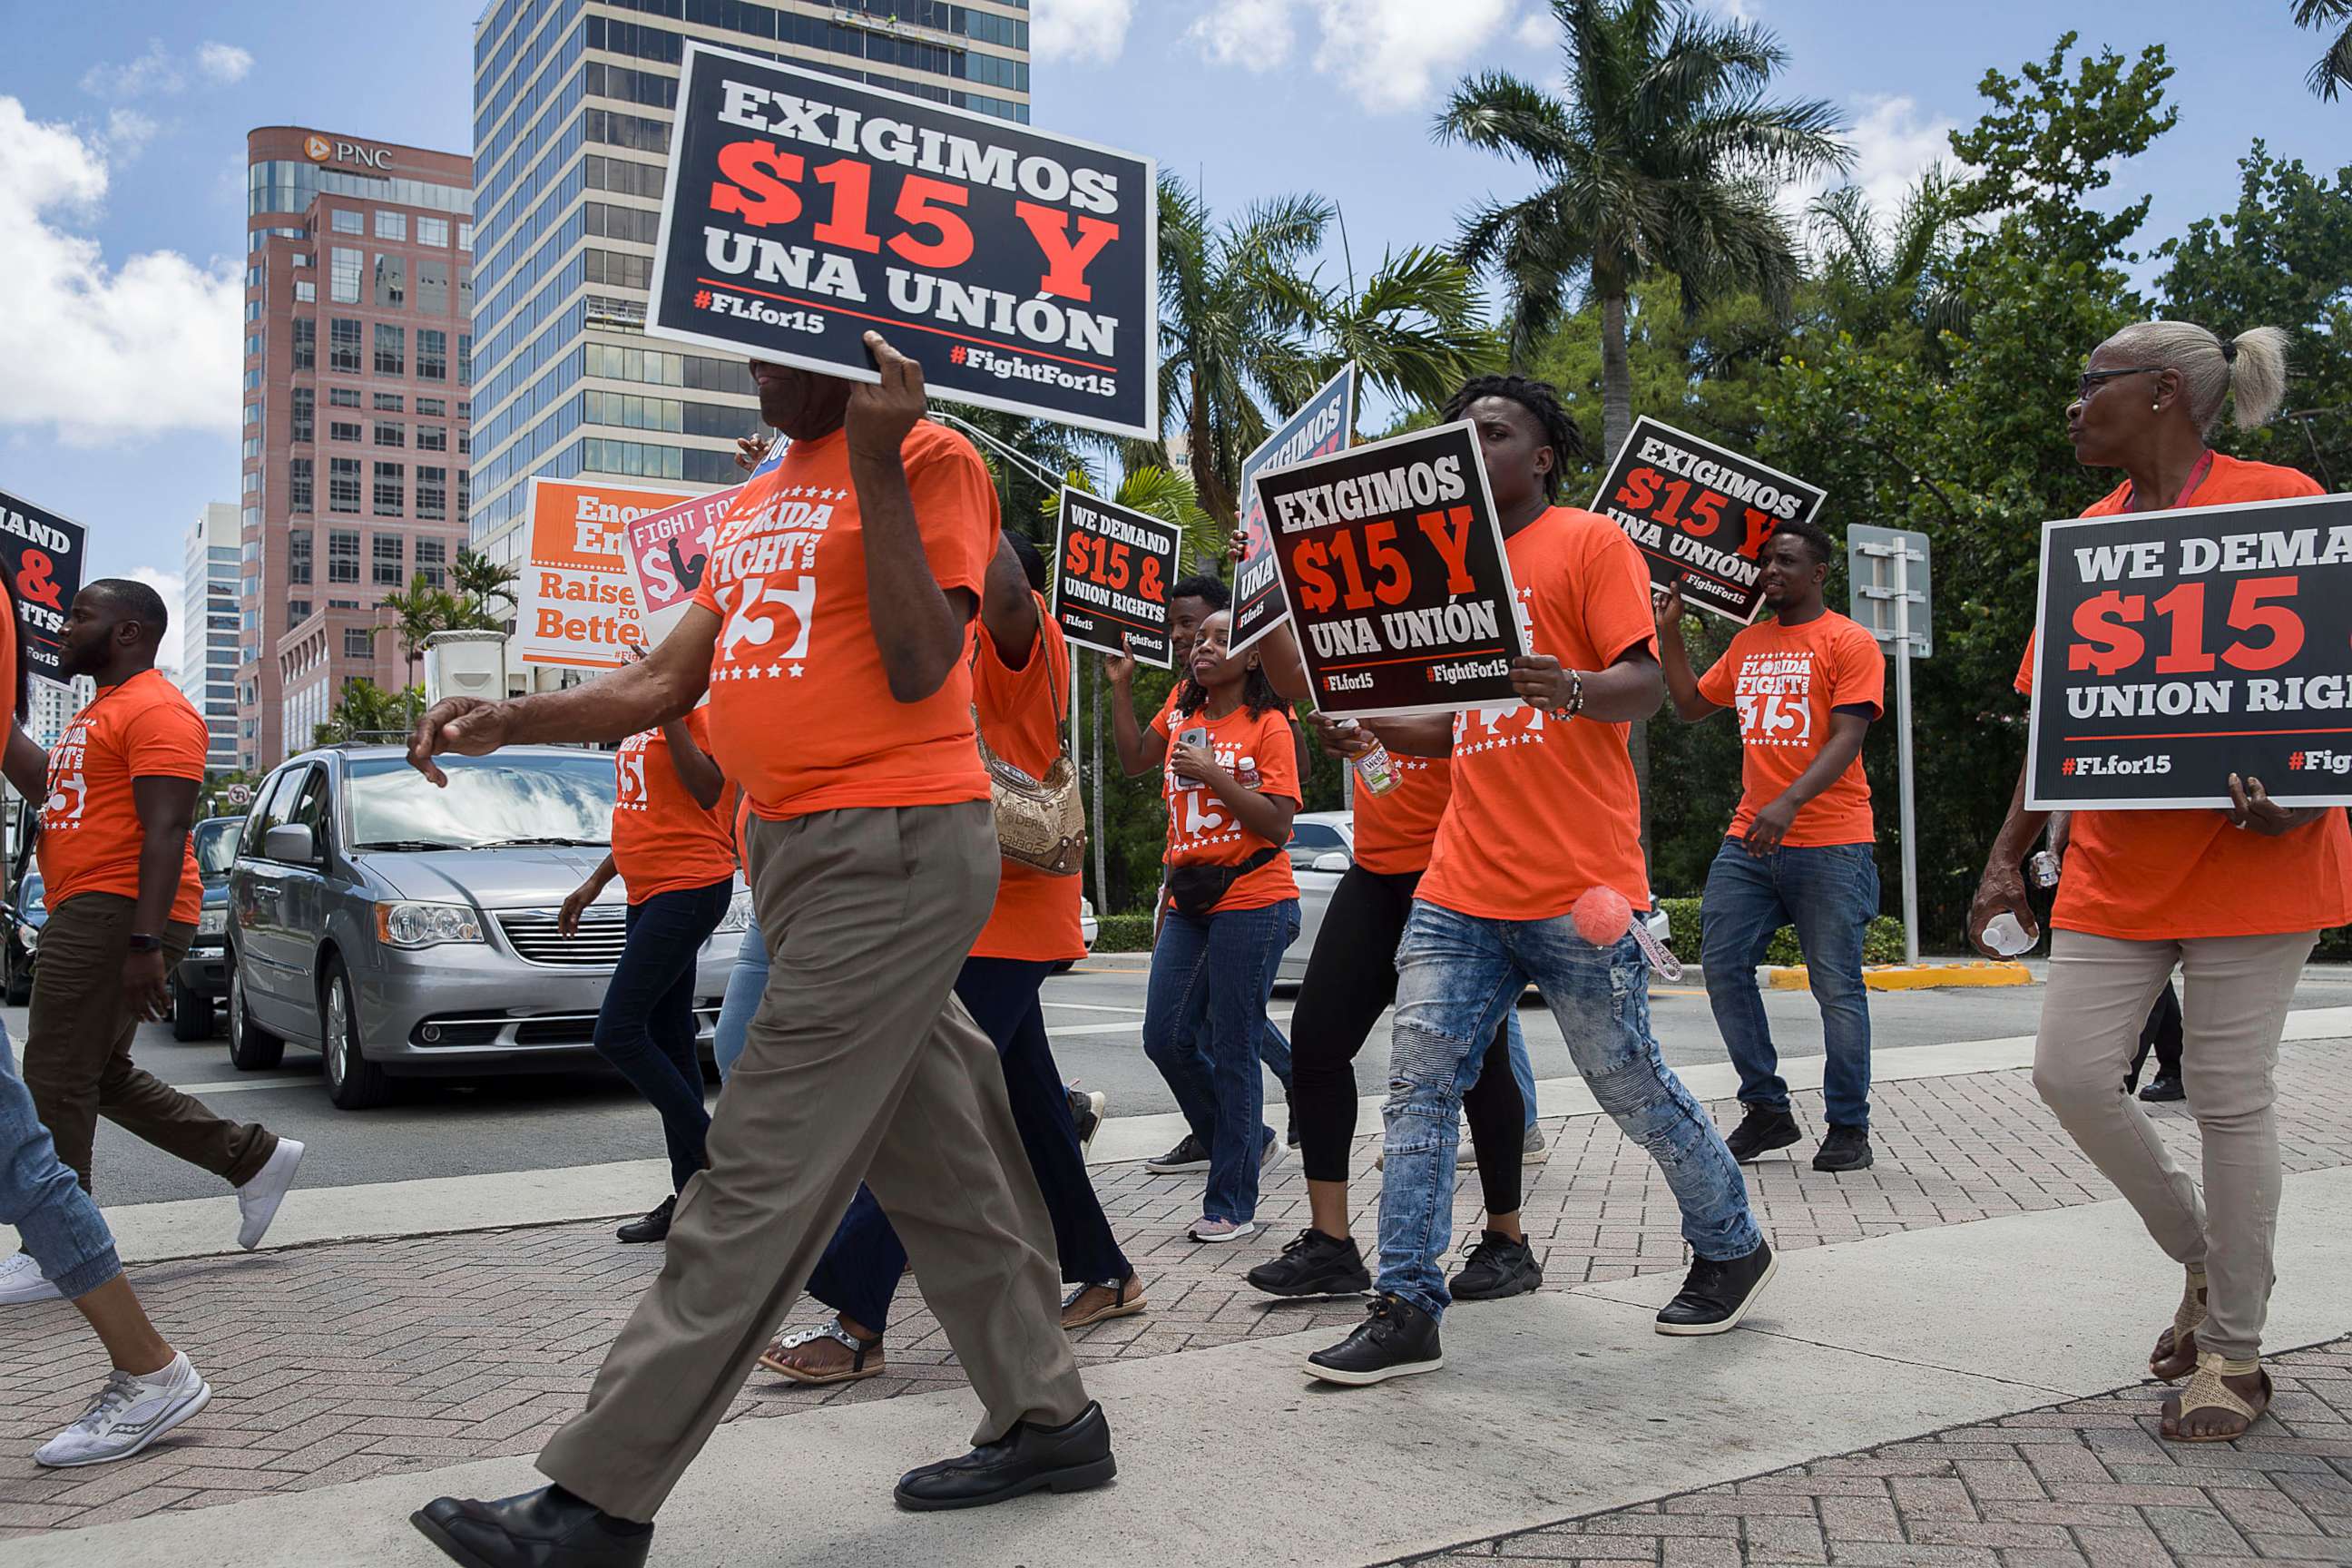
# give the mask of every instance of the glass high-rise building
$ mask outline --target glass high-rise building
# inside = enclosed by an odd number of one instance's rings
[[[627,476],[688,489],[733,483],[735,437],[758,431],[757,401],[743,361],[684,351],[642,333],[684,45],[696,38],[1025,123],[1029,113],[1028,0],[494,0],[478,24],[475,45],[476,289],[474,327],[477,412],[470,529],[473,547],[501,563],[518,559],[530,477]]]
[[[207,503],[185,533],[182,605],[173,610],[180,637],[179,686],[205,720],[208,730],[207,768],[225,773],[238,767],[236,681],[238,661],[239,510],[233,502]]]

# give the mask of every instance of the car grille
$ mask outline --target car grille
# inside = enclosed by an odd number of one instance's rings
[[[502,913],[497,917],[500,929],[518,954],[527,962],[554,966],[611,966],[618,963],[625,942],[625,921],[619,912],[584,915],[574,936],[565,937],[558,931],[556,910],[529,910]]]

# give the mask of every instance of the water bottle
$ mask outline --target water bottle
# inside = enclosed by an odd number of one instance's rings
[[[1984,945],[2003,958],[2015,957],[2031,950],[2038,940],[2037,935],[2028,933],[2013,913],[2005,910],[1989,921],[1982,934]]]
[[[2043,849],[2031,858],[2027,864],[2028,878],[2034,888],[2044,890],[2055,888],[2060,882],[2062,871],[2060,858],[2051,850]]]
[[[1401,776],[1383,743],[1374,736],[1370,750],[1353,758],[1350,764],[1355,770],[1360,788],[1376,796],[1391,793],[1401,783]],[[1355,720],[1342,721],[1347,732],[1352,735],[1360,731],[1361,727]]]

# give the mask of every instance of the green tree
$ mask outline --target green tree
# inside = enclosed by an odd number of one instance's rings
[[[408,684],[415,684],[416,660],[426,639],[437,632],[455,628],[468,618],[466,605],[449,592],[437,588],[420,572],[406,591],[385,595],[379,602],[379,608],[391,612],[395,618],[392,629],[404,650]]]
[[[313,745],[326,745],[350,742],[368,742],[405,736],[424,711],[424,694],[421,687],[412,686],[397,693],[386,691],[364,677],[347,679],[327,720],[314,726]]]
[[[518,601],[514,590],[519,576],[513,567],[494,562],[477,552],[461,547],[452,569],[451,582],[463,609],[468,614],[464,629],[498,629],[513,612]],[[493,602],[502,600],[507,607],[504,614],[493,609]]]
[[[2295,0],[2292,16],[2298,26],[2320,31],[2331,26],[2338,29],[2319,59],[2310,68],[2306,79],[2310,89],[2324,100],[2334,102],[2341,89],[2352,86],[2352,0]]]
[[[1308,325],[1313,344],[1313,379],[1318,384],[1352,360],[1365,382],[1408,404],[1440,405],[1471,375],[1499,361],[1499,343],[1485,322],[1474,269],[1440,249],[1415,247],[1384,255],[1360,293],[1349,287],[1322,289],[1311,279],[1296,301],[1298,314]],[[1279,401],[1284,418],[1312,391],[1310,386]]]

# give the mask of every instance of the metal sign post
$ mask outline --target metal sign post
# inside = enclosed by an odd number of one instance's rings
[[[1887,648],[1895,661],[1896,702],[1898,709],[1899,812],[1906,962],[1916,965],[1919,958],[1911,660],[1932,654],[1932,584],[1929,539],[1924,533],[1858,525],[1848,529],[1851,616]]]

